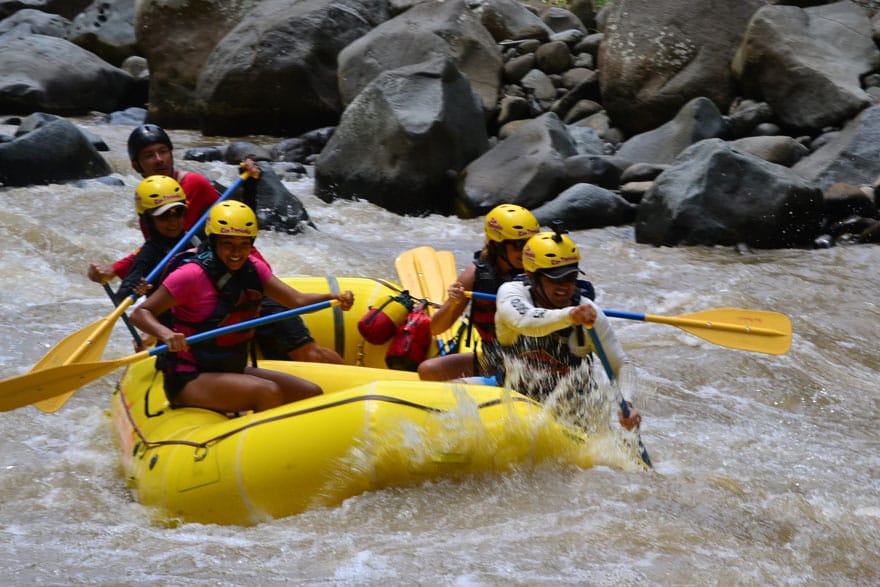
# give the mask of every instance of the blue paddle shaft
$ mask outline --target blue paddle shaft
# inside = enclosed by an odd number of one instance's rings
[[[287,310],[282,312],[219,328],[187,337],[186,341],[190,345],[229,333],[257,327],[266,324],[286,319],[301,314],[315,311],[329,307],[333,304],[335,300],[330,300]],[[160,345],[149,351],[149,355],[153,356],[164,353],[168,351],[167,345]]]
[[[598,335],[593,328],[587,328],[589,334],[596,352],[600,359],[606,373],[610,381],[614,382],[616,378],[615,374],[602,345]],[[625,412],[624,416],[628,416],[626,408],[624,408]]]
[[[609,317],[619,318],[642,321],[646,321],[646,315],[644,314],[634,313],[622,311],[611,310],[603,309],[604,314]]]
[[[603,309],[604,314],[609,317],[619,318],[642,321],[646,321],[646,315],[642,314],[622,311]],[[494,301],[497,295],[475,291],[470,294],[472,298]]]

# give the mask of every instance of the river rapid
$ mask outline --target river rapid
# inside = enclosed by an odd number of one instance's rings
[[[739,251],[729,248],[659,248],[635,244],[632,226],[573,232],[601,306],[622,311],[678,316],[712,308],[735,307],[783,312],[792,319],[792,350],[780,356],[733,350],[705,342],[673,326],[616,319],[612,320],[633,367],[622,389],[643,414],[642,438],[656,466],[652,473],[550,465],[459,482],[439,482],[362,494],[337,506],[249,527],[171,523],[131,500],[122,475],[107,416],[113,387],[121,371],[84,386],[58,413],[46,414],[31,406],[0,414],[0,574],[9,585],[644,585],[867,585],[880,583],[880,440],[874,415],[878,414],[880,247],[867,245],[818,250]],[[104,155],[126,186],[0,188],[0,233],[3,245],[0,284],[0,378],[25,373],[65,336],[108,314],[113,309],[104,291],[84,276],[89,261],[112,261],[140,244],[130,198],[140,178],[130,169],[123,146],[130,128],[99,126],[87,118],[77,120],[112,146]],[[394,259],[402,251],[421,244],[454,251],[460,270],[482,242],[481,219],[399,217],[363,201],[325,203],[313,196],[310,178],[285,182],[303,202],[318,228],[295,236],[262,232],[257,244],[279,275],[306,274],[395,278]],[[182,162],[183,148],[222,141],[173,131],[179,168],[197,170],[228,184],[235,178],[232,166]],[[104,353],[105,360],[132,354],[131,340],[120,320]]]

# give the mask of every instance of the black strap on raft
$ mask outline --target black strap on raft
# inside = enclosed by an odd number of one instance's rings
[[[258,367],[257,357],[257,353],[256,344],[253,344],[253,340],[249,345],[249,352],[251,360],[251,363],[254,368]]]
[[[335,350],[341,357],[345,357],[345,319],[342,308],[338,305],[331,308],[333,314],[334,322],[334,332]],[[333,294],[337,294],[341,293],[340,287],[336,276],[328,276],[327,278],[329,293]]]

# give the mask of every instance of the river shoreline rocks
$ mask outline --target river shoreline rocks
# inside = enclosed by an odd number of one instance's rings
[[[99,136],[79,136],[68,117],[98,112],[111,124],[159,123],[169,128],[196,128],[206,135],[233,136],[255,133],[279,137],[272,145],[238,142],[191,150],[183,158],[235,162],[249,154],[277,173],[264,201],[274,229],[297,232],[309,218],[299,200],[280,183],[285,173],[311,173],[320,199],[359,198],[400,214],[479,216],[503,201],[529,206],[543,224],[559,218],[571,230],[633,224],[637,242],[658,245],[725,245],[752,248],[813,247],[880,242],[880,48],[880,18],[873,0],[828,2],[744,0],[732,6],[727,0],[610,0],[601,8],[589,0],[573,0],[565,5],[511,0],[309,0],[297,3],[263,0],[230,4],[214,0],[191,0],[173,7],[158,0],[85,2],[33,1],[0,1],[0,111],[10,114],[5,124],[22,123],[15,136],[0,136],[0,183],[9,186],[74,181],[108,174]]]

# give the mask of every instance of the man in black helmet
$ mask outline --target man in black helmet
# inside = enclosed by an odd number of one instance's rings
[[[143,124],[134,129],[128,139],[127,147],[132,167],[136,171],[144,178],[156,175],[170,176],[179,183],[187,197],[187,212],[183,222],[187,231],[202,217],[218,198],[218,194],[210,180],[198,173],[175,170],[171,139],[162,128],[154,124]],[[93,281],[104,284],[116,277],[124,278],[128,271],[134,258],[134,253],[111,264],[91,264],[88,269],[88,277]],[[258,176],[259,170],[252,169],[257,165],[251,161],[245,165]]]

